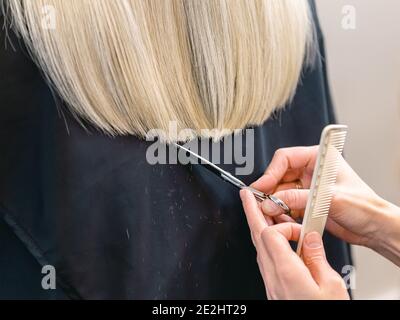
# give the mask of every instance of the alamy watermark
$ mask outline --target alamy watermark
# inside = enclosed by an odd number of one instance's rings
[[[343,29],[346,30],[355,30],[357,21],[356,10],[355,6],[351,5],[346,5],[342,7],[342,15],[343,15],[341,23]]]
[[[250,175],[254,170],[254,129],[248,129],[242,130],[236,129],[231,135],[226,135],[219,141],[214,141],[208,138],[193,139],[182,145],[186,148],[217,165],[222,164],[231,165],[235,165],[235,175]],[[188,136],[195,136],[195,134],[188,129],[178,131],[178,127],[176,122],[172,121],[169,124],[169,133],[164,132],[159,129],[154,129],[148,132],[145,140],[154,142],[147,148],[146,155],[146,159],[148,163],[152,165],[161,164],[180,164],[184,165],[191,164],[199,164],[199,160],[173,145],[174,144],[167,145],[156,138],[162,136],[167,136],[174,140],[178,140]],[[218,132],[215,130],[204,129],[200,132],[203,137],[223,135],[223,132]]]
[[[50,5],[43,5],[41,9],[42,16],[41,25],[44,30],[55,30],[57,25],[57,21],[56,10],[54,6]]]
[[[352,265],[346,265],[342,267],[341,273],[347,290],[355,290],[356,288],[356,270],[354,266]]]
[[[56,288],[56,270],[54,266],[50,265],[46,265],[42,267],[42,269],[41,273],[44,274],[43,279],[42,277],[41,285],[44,290],[55,290]]]

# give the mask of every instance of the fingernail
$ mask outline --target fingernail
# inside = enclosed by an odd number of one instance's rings
[[[319,233],[317,232],[312,232],[308,234],[307,234],[305,238],[305,245],[309,248],[314,249],[318,248],[322,246],[322,239]]]
[[[264,200],[262,204],[262,208],[265,213],[273,213],[280,209],[273,203],[273,202],[269,200]]]
[[[240,189],[240,197],[243,203],[245,196],[245,194],[246,190],[242,189],[241,191]]]

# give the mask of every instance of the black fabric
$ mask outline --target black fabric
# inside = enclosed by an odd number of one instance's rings
[[[109,138],[92,128],[84,129],[53,96],[37,69],[11,32],[10,35],[15,51],[6,40],[2,30],[0,42],[0,210],[2,219],[0,225],[0,298],[35,298],[40,299],[81,298],[142,299],[223,298],[264,299],[265,291],[256,262],[256,257],[237,190],[197,165],[149,165],[145,158],[146,150],[150,143],[131,137]],[[323,126],[334,121],[323,62],[318,64],[313,70],[306,70],[292,104],[255,130],[255,171],[243,179],[251,183],[262,174],[276,149],[289,146],[317,144]],[[336,270],[340,271],[343,265],[351,263],[347,245],[327,234],[326,243],[327,256]],[[44,291],[41,287],[41,267],[44,263],[56,266],[58,286],[56,291]],[[234,173],[234,165],[224,165],[225,169]]]

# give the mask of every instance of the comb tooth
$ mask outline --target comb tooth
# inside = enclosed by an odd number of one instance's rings
[[[322,192],[318,194],[318,198],[320,198],[322,200],[330,196],[329,195],[330,190],[326,190],[326,192]]]
[[[328,215],[328,213],[323,213],[325,214],[317,214],[312,217],[314,218],[319,218],[324,217]]]
[[[344,134],[343,136],[339,136],[331,137],[330,141],[341,141],[345,140],[346,136]]]
[[[330,180],[328,179],[333,178],[335,177],[335,173],[337,173],[337,169],[333,168],[332,170],[326,171],[324,172],[322,177],[321,180]]]
[[[329,208],[330,202],[326,202],[328,203],[322,204],[321,205],[316,207],[317,211],[322,211]]]
[[[338,130],[333,130],[329,133],[321,146],[323,147],[320,155],[322,160],[319,169],[315,171],[317,175],[314,182],[314,194],[312,195],[311,206],[311,218],[327,217],[331,205],[333,193],[333,187],[336,182],[339,165],[339,155],[341,155],[343,150],[347,134],[347,129],[336,129]]]
[[[336,167],[338,166],[333,166],[329,168],[328,168],[325,170],[324,171],[323,176],[326,177],[330,176],[334,176],[338,168]]]
[[[331,135],[331,139],[336,138],[342,138],[346,136],[346,134],[344,133],[336,133],[335,135],[335,133]]]
[[[322,200],[323,200],[328,197],[332,190],[332,188],[326,190],[324,190],[320,193],[319,193],[318,197]]]
[[[313,213],[313,218],[316,215],[328,214],[329,212],[330,205],[326,205],[326,206],[318,208],[315,208],[314,212]]]
[[[336,178],[334,174],[328,176],[328,173],[326,177],[325,175],[321,180],[321,181],[328,182],[335,181],[335,177]]]
[[[344,137],[343,139],[333,140],[332,139],[331,144],[336,145],[334,146],[339,145],[344,143]]]
[[[335,181],[335,177],[336,179],[335,175],[330,175],[329,177],[327,173],[327,176],[325,176],[321,178],[321,182],[325,182],[323,183],[328,182]]]
[[[318,198],[318,203],[322,205],[326,204],[327,203],[331,200],[330,197],[326,199],[321,200],[319,199]]]
[[[323,167],[323,172],[320,176],[318,183],[319,187],[317,192],[315,204],[312,213],[312,218],[320,218],[324,217],[328,215],[332,199],[332,188],[335,182],[336,182],[338,165],[337,156],[331,155],[329,156],[330,153],[328,151],[328,155],[326,158],[325,164]]]
[[[319,211],[323,211],[327,209],[329,209],[329,208],[331,201],[327,201],[326,203],[316,206],[315,208],[317,212]]]
[[[331,202],[331,197],[328,199],[326,199],[322,201],[318,199],[317,203],[318,201],[318,205],[319,204],[322,206],[328,204],[329,204],[330,200]]]
[[[331,135],[331,139],[342,138],[344,138],[346,135],[346,133],[339,133]]]
[[[331,193],[332,188],[331,188],[327,190],[323,190],[323,192],[319,192],[318,195],[318,197],[322,200],[329,197],[330,191]]]
[[[330,199],[329,199],[325,201],[320,203],[320,201],[318,201],[318,203],[316,207],[320,207],[321,208],[327,205],[328,203],[329,205]]]
[[[331,201],[330,200],[323,203],[317,205],[316,208],[316,209],[320,209],[329,208],[329,205]]]
[[[344,143],[340,143],[342,144],[332,144],[332,145],[341,155],[344,145]]]
[[[316,211],[322,212],[329,209],[330,205],[330,203],[328,203],[317,207],[316,209],[319,209]]]
[[[313,213],[312,217],[320,216],[329,214],[329,211],[330,205],[328,205],[322,208],[316,208]]]
[[[337,172],[337,169],[333,168],[332,169],[327,171],[328,170],[324,170],[323,174],[322,175],[321,180],[331,179],[329,178],[334,177],[335,177],[335,173]]]
[[[328,203],[327,203],[323,205],[315,207],[315,214],[321,213],[322,212],[326,210],[329,210],[330,206],[330,202]]]
[[[320,180],[325,183],[330,182],[335,182],[336,177],[334,176],[336,175],[333,175],[329,177],[324,177]]]
[[[344,145],[344,141],[339,141],[337,142],[333,142],[332,144],[337,148],[343,147]]]
[[[330,199],[326,199],[323,201],[318,201],[318,204],[321,206],[325,206],[327,203],[328,205],[331,200],[331,197],[328,198]]]
[[[318,216],[326,215],[329,214],[329,210],[330,206],[328,204],[327,206],[320,208],[316,208],[316,209],[313,213],[313,217]]]
[[[328,198],[319,200],[318,202],[321,206],[325,205],[325,204],[330,202],[331,201],[331,197]]]
[[[329,211],[330,205],[331,204],[327,204],[327,205],[319,207],[317,207],[314,209],[313,216],[324,213]]]
[[[313,217],[318,217],[325,216],[329,214],[329,209],[327,208],[324,210],[314,212]]]
[[[334,135],[330,138],[333,139],[343,139],[347,136],[344,134],[339,134],[341,135],[337,134],[339,135]]]
[[[336,163],[337,161],[337,157],[334,159],[328,159],[326,162],[326,166],[325,164],[324,168],[335,168],[333,167],[338,166],[338,163]]]
[[[333,165],[335,166],[332,166],[328,168],[326,169],[328,170],[323,170],[323,176],[335,176],[335,174],[338,170],[338,166],[337,165]]]
[[[336,171],[337,173],[337,169],[335,170],[332,169],[332,170],[325,172],[324,173],[324,174],[322,178],[324,180],[329,180],[330,178],[334,178],[335,176]]]
[[[324,168],[330,168],[332,166],[337,166],[338,164],[336,163],[338,158],[339,157],[334,157],[328,156],[326,159],[326,160]]]
[[[330,200],[328,199],[330,198],[328,193],[324,194],[326,195],[319,195],[317,196],[318,202],[319,203],[323,203]]]
[[[330,140],[330,144],[331,144],[337,149],[341,152],[344,146],[346,136],[344,135],[342,136],[335,137]]]

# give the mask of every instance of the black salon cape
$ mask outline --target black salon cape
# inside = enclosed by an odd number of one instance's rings
[[[189,299],[216,298],[265,299],[265,289],[256,264],[256,253],[253,247],[237,190],[197,165],[148,165],[145,156],[148,143],[133,137],[110,138],[89,127],[86,131],[61,105],[57,107],[52,93],[14,35],[9,35],[15,50],[7,40],[3,29],[0,41],[0,298],[61,299],[65,298],[104,299]],[[314,69],[306,71],[292,104],[255,131],[255,169],[253,174],[244,178],[248,184],[261,176],[276,149],[289,146],[318,144],[322,127],[334,120],[323,63],[318,63]],[[325,239],[327,255],[334,268],[340,272],[343,266],[351,262],[347,245],[328,235]],[[56,267],[57,290],[42,290],[42,264]],[[225,164],[224,168],[234,173],[234,166]]]

